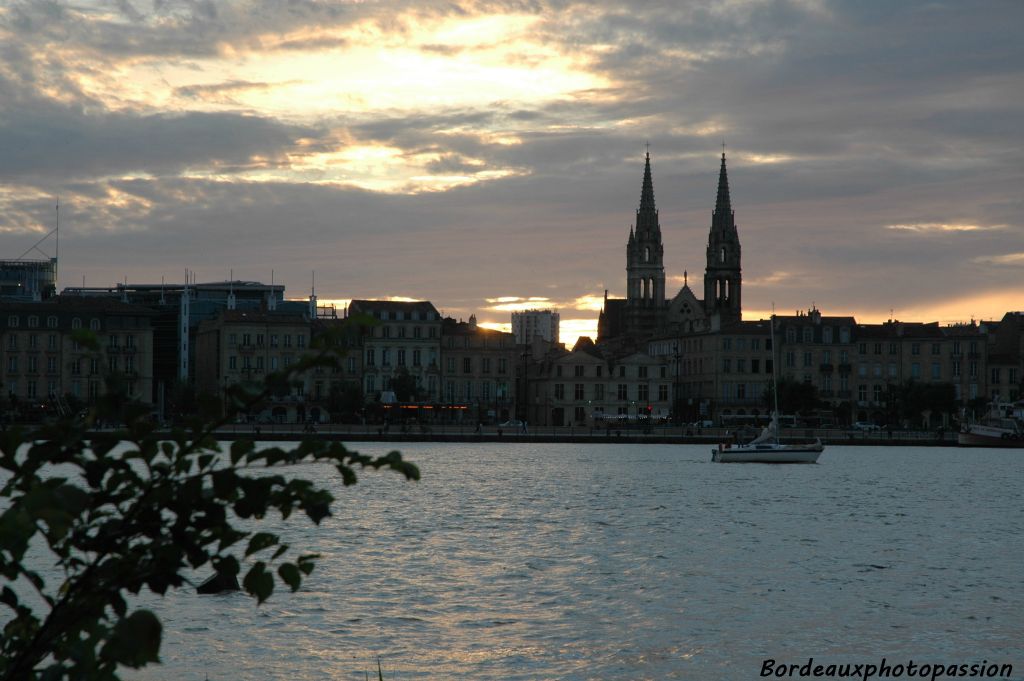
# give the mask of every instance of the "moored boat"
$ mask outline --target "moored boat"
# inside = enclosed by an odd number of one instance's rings
[[[824,448],[819,438],[812,443],[801,444],[781,443],[778,437],[777,415],[773,414],[771,423],[765,427],[758,437],[746,444],[719,444],[717,448],[712,450],[712,461],[723,463],[816,463]]]
[[[993,403],[988,412],[979,421],[972,423],[965,423],[958,434],[958,445],[963,446],[1013,448],[1024,448],[1024,421],[1021,417],[1022,407],[1015,405],[1001,405]]]
[[[774,401],[774,410],[770,421],[758,437],[745,444],[719,444],[717,448],[712,450],[712,462],[729,463],[816,463],[824,448],[819,438],[812,443],[802,444],[784,444],[780,442],[778,416],[778,394],[776,376],[773,369],[771,376]],[[771,319],[771,345],[775,349],[774,334],[774,312]],[[773,367],[778,365],[773,361]]]

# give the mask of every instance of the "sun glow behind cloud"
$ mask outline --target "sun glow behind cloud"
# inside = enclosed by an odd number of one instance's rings
[[[388,31],[369,19],[347,27],[299,31],[279,37],[266,36],[250,47],[223,45],[220,54],[183,63],[154,58],[126,60],[113,65],[116,71],[105,76],[91,71],[77,74],[78,81],[91,96],[140,109],[223,111],[245,109],[283,118],[307,121],[326,115],[407,111],[441,107],[483,106],[494,102],[541,101],[573,97],[573,93],[603,86],[604,80],[586,71],[576,58],[537,40],[531,33],[540,18],[523,14],[505,14],[475,17],[447,17],[439,20],[412,16],[395,17],[393,23],[404,30]],[[287,42],[291,49],[274,49]]]

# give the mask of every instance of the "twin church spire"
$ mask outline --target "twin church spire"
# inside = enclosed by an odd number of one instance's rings
[[[649,151],[645,156],[645,162],[640,202],[627,244],[627,287],[625,327],[630,335],[640,336],[656,332],[663,324],[666,305],[663,257],[664,252],[659,217],[655,202],[650,156]],[[740,301],[741,277],[739,240],[730,199],[725,152],[722,153],[716,201],[708,240],[706,267],[704,281],[704,312],[709,316],[718,313],[723,321],[740,320]]]

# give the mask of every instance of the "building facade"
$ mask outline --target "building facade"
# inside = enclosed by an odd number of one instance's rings
[[[514,370],[519,352],[514,334],[483,328],[477,325],[475,316],[471,316],[468,323],[446,318],[442,323],[441,359],[443,392],[441,407],[447,420],[489,424],[509,421],[514,416],[516,402]]]
[[[85,301],[60,297],[54,297],[37,303],[5,303],[0,314],[0,378],[7,401],[29,406],[36,411],[53,409],[60,413],[68,405],[93,402],[116,384],[129,398],[148,403],[152,395],[153,333],[151,325],[152,312],[145,308],[113,301]],[[77,341],[75,335],[81,331],[91,332],[98,343],[97,350]]]
[[[560,326],[560,316],[558,312],[549,309],[547,310],[532,310],[513,312],[511,316],[511,327],[517,344],[522,345],[530,344],[538,337],[547,343],[555,343],[559,342]]]

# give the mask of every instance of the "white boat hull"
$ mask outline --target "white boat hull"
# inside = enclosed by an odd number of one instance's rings
[[[964,446],[983,447],[1006,448],[1019,448],[1024,449],[1024,440],[1018,439],[1007,433],[993,432],[985,432],[980,429],[971,429],[971,430],[958,433],[958,446]]]
[[[721,445],[712,450],[712,461],[723,463],[816,463],[823,450],[823,444],[818,440],[814,443],[802,445],[792,444],[785,444],[737,445],[733,446]]]

